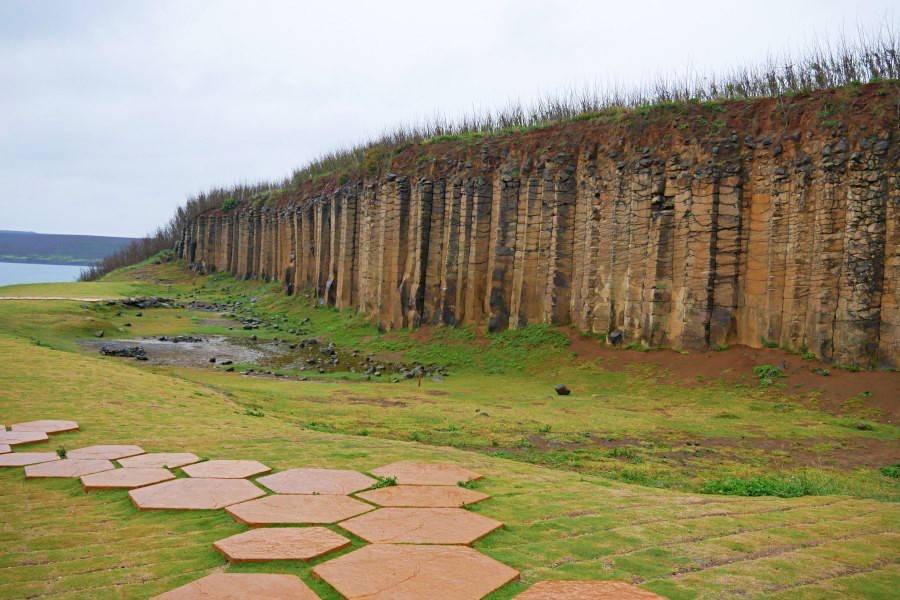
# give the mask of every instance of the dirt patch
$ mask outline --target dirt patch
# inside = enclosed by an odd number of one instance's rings
[[[776,348],[753,348],[735,345],[724,351],[692,351],[686,355],[672,350],[658,350],[643,352],[611,348],[595,339],[582,336],[571,328],[564,328],[572,349],[581,361],[598,362],[606,369],[619,372],[636,369],[650,369],[659,383],[691,387],[697,387],[720,381],[733,385],[744,384],[758,387],[759,383],[753,372],[753,366],[766,364],[783,368],[784,378],[777,380],[785,386],[780,390],[811,407],[835,414],[856,414],[869,411],[872,418],[885,423],[896,423],[900,417],[900,373],[884,371],[868,371],[850,372],[816,361],[807,361]],[[828,370],[828,376],[823,376],[820,370]]]
[[[825,439],[774,439],[752,438],[739,439],[727,438],[710,438],[699,443],[702,448],[726,448],[759,450],[769,453],[780,453],[770,458],[770,462],[782,466],[789,462],[790,466],[811,467],[834,467],[847,470],[863,467],[875,468],[887,464],[894,464],[900,462],[900,447],[894,440],[858,439],[840,441]]]

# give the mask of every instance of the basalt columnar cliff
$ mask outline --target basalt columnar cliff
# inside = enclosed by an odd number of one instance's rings
[[[433,324],[482,324],[493,330],[535,323],[570,324],[584,331],[622,334],[623,342],[699,350],[716,345],[773,343],[842,364],[896,367],[900,361],[900,187],[897,85],[889,82],[786,98],[668,106],[606,113],[530,131],[433,141],[410,146],[361,172],[322,177],[272,199],[240,203],[232,210],[211,210],[190,222],[176,251],[197,268],[283,282],[286,292],[311,289],[324,304],[365,312],[386,329]]]

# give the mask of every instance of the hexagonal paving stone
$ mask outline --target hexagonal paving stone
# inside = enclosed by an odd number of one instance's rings
[[[240,573],[215,573],[155,597],[151,600],[309,600],[318,600],[318,596],[296,576],[280,574]]]
[[[200,478],[235,479],[242,479],[269,472],[270,468],[260,462],[252,460],[212,460],[185,466],[182,470],[191,477]]]
[[[329,583],[347,599],[386,600],[400,598],[440,598],[444,600],[475,600],[480,599],[519,576],[517,571],[470,548],[455,546],[385,545],[367,546],[313,568],[313,574]]]
[[[228,507],[227,512],[238,521],[251,526],[257,526],[273,524],[325,524],[334,523],[373,510],[372,506],[345,496],[297,495],[275,495]]]
[[[460,482],[465,482],[482,479],[482,475],[452,464],[436,464],[411,461],[401,461],[372,470],[371,473],[380,477],[395,477],[398,484],[413,485],[456,485]]]
[[[166,469],[160,468],[124,468],[87,475],[80,478],[86,491],[114,489],[133,489],[174,479],[174,475]]]
[[[537,583],[524,592],[516,596],[516,600],[659,600],[663,597],[624,582],[612,581],[546,581]]]
[[[358,497],[375,504],[388,507],[449,508],[454,508],[476,503],[491,497],[487,494],[457,486],[422,486],[398,485],[371,490],[357,494]]]
[[[212,510],[247,501],[265,495],[264,491],[247,480],[221,479],[196,479],[182,478],[129,491],[129,495],[134,505],[141,510]]]
[[[132,468],[175,468],[182,467],[197,462],[201,459],[192,453],[149,453],[118,460],[119,464],[123,467]]]
[[[312,494],[335,495],[347,495],[353,492],[366,489],[375,484],[376,480],[355,471],[308,468],[293,469],[259,478],[258,482],[276,493],[285,494]]]
[[[48,434],[52,434],[77,430],[79,429],[78,423],[73,421],[59,420],[40,420],[15,424],[10,427],[12,431],[42,432]]]
[[[47,441],[48,437],[46,433],[40,432],[24,432],[0,431],[0,443],[10,446]]]
[[[262,562],[276,560],[296,560],[307,561],[330,552],[347,547],[351,544],[350,540],[323,527],[284,527],[255,529],[213,543],[214,548],[220,552],[231,562]]]
[[[33,464],[43,463],[60,460],[58,455],[54,452],[43,452],[39,453],[31,452],[17,452],[0,456],[0,467],[20,467]]]
[[[0,454],[8,453],[11,452],[11,448],[9,445],[5,444],[0,444]]]
[[[72,459],[96,459],[117,460],[135,455],[144,454],[144,450],[138,446],[132,445],[96,445],[68,451],[67,456]]]
[[[73,478],[115,469],[115,467],[109,460],[99,459],[68,459],[59,460],[26,466],[25,471],[26,478]]]
[[[470,544],[502,526],[501,522],[458,508],[384,508],[340,523],[341,527],[372,543],[454,544]]]

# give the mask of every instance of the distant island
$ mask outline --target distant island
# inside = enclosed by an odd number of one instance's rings
[[[131,243],[135,238],[82,235],[48,234],[31,232],[0,230],[0,262],[86,266],[94,265],[104,257]]]

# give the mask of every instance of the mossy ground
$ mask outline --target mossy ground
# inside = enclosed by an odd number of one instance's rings
[[[257,458],[275,469],[315,466],[368,470],[398,459],[450,460],[486,474],[478,488],[494,497],[472,509],[505,522],[505,528],[475,544],[477,549],[522,571],[523,583],[510,584],[491,597],[508,599],[538,579],[611,578],[629,580],[669,597],[889,598],[900,581],[898,482],[874,469],[847,469],[825,464],[799,469],[790,458],[738,443],[743,438],[795,439],[835,450],[830,444],[897,443],[897,427],[879,423],[871,430],[856,430],[853,416],[834,416],[795,405],[785,411],[783,397],[770,390],[721,386],[686,388],[662,385],[643,368],[613,373],[599,363],[578,361],[557,329],[541,327],[489,337],[468,328],[383,334],[359,317],[277,294],[270,286],[218,276],[203,279],[174,265],[149,265],[127,269],[100,283],[0,289],[0,295],[98,297],[147,293],[210,300],[257,297],[252,310],[281,327],[251,332],[263,337],[286,336],[284,331],[308,316],[312,333],[341,345],[403,358],[452,365],[444,381],[360,382],[335,376],[307,382],[241,376],[216,370],[157,367],[90,354],[76,344],[100,328],[117,337],[187,333],[251,334],[197,324],[202,315],[183,309],[130,310],[68,301],[2,301],[0,313],[0,423],[51,417],[79,420],[83,431],[53,437],[48,448],[105,443],[138,443],[149,451],[190,451],[209,458]],[[290,563],[228,567],[211,543],[243,529],[223,513],[137,512],[122,492],[83,493],[77,481],[25,481],[21,469],[0,470],[0,513],[16,517],[0,520],[4,551],[0,559],[0,598],[51,596],[63,598],[147,597],[216,570],[296,572],[324,598],[338,598],[328,586],[311,578],[310,565]],[[798,498],[748,497],[685,493],[726,478],[750,479],[763,475],[806,481],[810,495]],[[551,386],[563,380],[575,393],[556,397]],[[713,440],[735,440],[734,446],[709,444]]]

